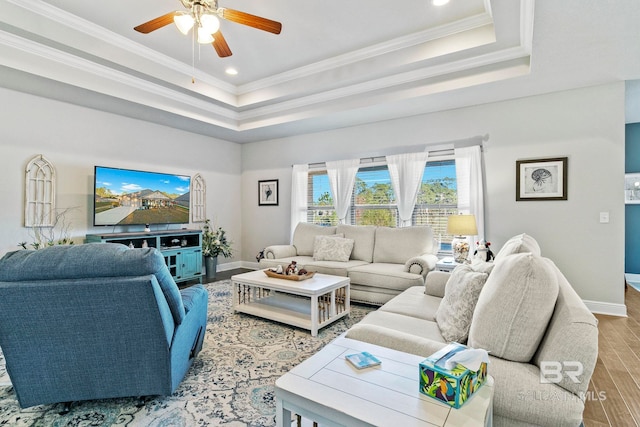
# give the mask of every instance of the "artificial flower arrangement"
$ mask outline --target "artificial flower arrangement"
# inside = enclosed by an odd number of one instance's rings
[[[216,257],[220,255],[226,258],[232,256],[233,251],[231,241],[227,239],[226,232],[220,227],[213,229],[208,218],[203,227],[202,245],[203,255],[209,257]]]

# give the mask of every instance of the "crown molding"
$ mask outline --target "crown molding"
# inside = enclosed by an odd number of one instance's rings
[[[129,52],[177,72],[189,78],[193,77],[204,83],[237,96],[236,86],[215,78],[208,74],[170,57],[153,50],[91,22],[53,6],[41,0],[4,0],[10,3],[42,16],[68,28],[74,31],[78,31],[90,37],[99,39],[111,45]]]
[[[119,87],[123,85],[135,90],[145,92],[153,96],[190,106],[209,114],[235,121],[238,119],[238,114],[234,111],[215,104],[143,79],[131,75],[76,56],[0,30],[0,46],[8,47],[30,55],[34,55],[48,62],[54,62],[63,66],[66,71],[70,68],[84,72],[110,82],[110,88]],[[89,86],[82,83],[72,74],[61,75],[56,73],[57,68],[52,67],[43,72],[40,66],[37,74],[44,77],[103,93],[112,94],[107,91],[102,90],[95,85]],[[131,96],[123,95],[122,98],[139,103],[145,103],[138,97],[134,97],[132,91]],[[17,68],[16,64],[7,63],[9,55],[2,55],[0,61],[5,65]],[[22,71],[34,72],[25,65]],[[222,121],[215,124],[223,125]]]
[[[420,69],[392,75],[381,78],[322,92],[291,100],[256,108],[239,113],[240,122],[263,116],[267,116],[307,107],[311,105],[340,100],[345,98],[425,80],[440,76],[444,76],[483,67],[488,65],[504,63],[515,59],[528,58],[530,53],[520,45],[498,51]]]
[[[493,20],[490,14],[483,13],[454,22],[408,35],[337,56],[321,61],[249,83],[238,86],[237,93],[241,95],[267,88],[342,67],[424,43],[466,31],[493,24]]]

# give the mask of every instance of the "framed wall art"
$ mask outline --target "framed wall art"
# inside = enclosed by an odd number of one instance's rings
[[[260,180],[258,183],[258,206],[278,206],[279,198],[279,181],[276,179],[272,180]]]
[[[516,160],[516,201],[555,200],[567,200],[568,176],[567,172],[568,166],[568,157],[561,157],[559,158],[520,160]]]
[[[626,173],[625,176],[625,204],[640,204],[640,173]]]

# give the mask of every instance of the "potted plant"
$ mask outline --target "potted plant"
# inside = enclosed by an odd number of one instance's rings
[[[205,260],[205,270],[206,278],[209,280],[215,279],[217,264],[217,257],[220,255],[224,257],[231,257],[233,251],[231,246],[232,242],[227,239],[226,232],[220,227],[216,228],[212,228],[209,218],[207,219],[203,227],[202,246],[203,255]]]

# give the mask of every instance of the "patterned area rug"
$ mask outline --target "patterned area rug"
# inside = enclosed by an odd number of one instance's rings
[[[307,331],[246,315],[232,313],[231,282],[227,280],[205,285],[209,291],[208,325],[203,349],[175,393],[171,396],[151,398],[143,407],[136,407],[137,400],[133,398],[109,399],[74,403],[69,413],[63,416],[59,415],[62,404],[37,406],[20,410],[13,389],[8,384],[3,356],[0,352],[0,426],[154,426],[158,427],[199,426],[275,426],[275,407],[274,384],[277,378],[316,352],[371,311],[371,307],[352,305],[351,315],[321,329],[315,338]]]

